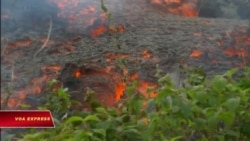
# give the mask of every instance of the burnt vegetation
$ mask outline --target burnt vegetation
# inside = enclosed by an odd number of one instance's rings
[[[43,109],[50,110],[55,119],[56,128],[52,129],[2,130],[3,139],[24,141],[35,140],[39,141],[50,140],[56,141],[67,140],[76,141],[80,140],[89,141],[151,141],[155,140],[178,141],[248,141],[250,137],[250,50],[249,46],[250,40],[250,20],[248,27],[245,20],[250,19],[250,6],[248,0],[198,0],[194,15],[181,15],[183,12],[171,13],[170,7],[174,11],[190,1],[186,0],[169,4],[162,0],[162,5],[153,4],[149,7],[163,12],[164,14],[148,12],[136,14],[125,14],[114,20],[105,4],[105,0],[101,0],[101,8],[108,17],[105,22],[100,18],[94,19],[92,24],[88,26],[81,32],[82,25],[78,27],[79,31],[68,33],[60,31],[69,25],[69,21],[62,19],[57,16],[59,9],[56,5],[44,0],[25,0],[21,1],[1,0],[6,7],[1,11],[8,12],[8,8],[13,7],[20,10],[21,16],[13,20],[8,19],[4,20],[4,33],[18,31],[19,27],[13,25],[19,21],[23,31],[34,30],[34,24],[41,32],[48,28],[49,19],[53,20],[52,38],[47,47],[40,51],[35,58],[33,56],[39,48],[36,42],[38,38],[32,35],[37,35],[31,32],[25,32],[25,39],[17,40],[22,33],[14,34],[14,43],[7,44],[2,53],[4,76],[1,80],[8,89],[3,105],[4,109]],[[24,86],[27,93],[26,97],[21,100],[17,98],[19,103],[11,107],[11,99],[14,94],[19,94]],[[117,21],[122,20],[119,24],[112,24],[112,20]],[[20,77],[23,72],[31,78]],[[30,87],[26,87],[24,82],[29,82]],[[149,0],[145,0],[147,4],[151,4]],[[30,79],[37,76],[39,79]],[[176,14],[181,16],[174,16],[170,14]],[[188,16],[195,18],[181,17]],[[19,11],[14,9],[14,13]],[[130,5],[134,9],[139,10]]]

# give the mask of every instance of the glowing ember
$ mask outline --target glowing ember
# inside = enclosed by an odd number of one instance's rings
[[[105,26],[101,26],[95,29],[92,29],[91,32],[91,36],[94,37],[98,36],[102,34],[106,31],[107,31],[107,28]]]
[[[155,88],[157,87],[157,84],[153,84],[146,81],[140,81],[138,86],[137,89],[141,94],[147,98],[150,97],[156,97],[157,95],[157,93],[156,92],[152,92],[148,93],[150,92],[148,91],[150,87]]]
[[[130,78],[131,80],[135,80],[138,79],[138,74],[136,73],[132,74],[131,73]]]
[[[109,29],[108,32],[113,33],[120,32],[118,33],[123,33],[125,30],[125,26],[121,26],[111,25],[110,27],[109,25]]]
[[[227,49],[224,51],[227,56],[231,57],[236,56],[243,57],[247,57],[249,54],[247,50],[243,48],[237,49],[227,48],[229,49]]]
[[[95,22],[99,20],[100,23],[104,23],[106,21],[107,17],[106,13],[102,11],[100,7],[96,2],[92,1],[69,0],[68,0],[49,0],[53,3],[57,3],[56,4],[60,10],[60,11],[57,16],[61,18],[66,19],[68,22],[68,29],[71,30],[75,29],[76,30],[82,29],[84,30],[88,28],[90,26],[100,26],[95,24]],[[91,34],[94,37],[100,35],[100,32],[104,32],[103,28],[99,27],[98,29],[94,29],[99,31],[92,31],[95,33]]]
[[[77,78],[81,76],[81,73],[78,69],[74,74],[73,76]]]
[[[126,87],[126,83],[122,82],[118,84],[117,84],[115,88],[115,93],[116,97],[115,100],[118,101],[119,101],[124,92]]]
[[[221,46],[222,45],[222,41],[218,41],[216,42],[217,46]]]
[[[222,46],[224,48],[223,51],[228,57],[232,57],[236,56],[241,58],[243,62],[243,63],[239,65],[245,66],[248,62],[249,63],[250,52],[249,48],[250,42],[250,37],[249,33],[248,33],[246,28],[245,28],[240,27],[232,31],[226,33],[223,38],[222,40],[217,41],[217,45],[220,46]],[[233,42],[224,42],[223,39],[226,39],[224,38],[234,39]]]
[[[18,100],[16,99],[9,99],[8,103],[8,107],[11,109],[12,109],[18,104]]]
[[[146,59],[147,59],[151,58],[151,54],[146,50],[145,49],[142,53],[143,57]]]
[[[125,53],[121,54],[123,53],[118,53],[120,54],[117,53],[105,52],[106,60],[108,62],[113,61],[119,58],[127,58],[129,55]]]
[[[61,66],[57,65],[48,65],[46,66],[42,66],[41,68],[42,72],[48,74],[48,73],[59,74],[60,69],[61,71]]]
[[[160,7],[165,7],[166,10],[171,13],[183,16],[190,17],[197,17],[198,15],[198,13],[196,9],[197,1],[198,0],[183,1],[185,0],[151,0],[151,3],[155,5],[162,6]]]
[[[214,64],[217,64],[218,62],[218,60],[217,59],[213,59],[210,61]]]
[[[8,47],[14,48],[21,47],[27,47],[31,45],[32,44],[32,40],[28,39],[24,40],[20,40],[13,43],[10,43]]]
[[[202,35],[202,33],[201,32],[198,32],[194,33],[194,36],[199,37],[203,36]]]
[[[78,4],[78,0],[52,0],[50,1],[55,2],[60,9],[65,9],[65,7],[70,7],[68,6],[76,7]]]
[[[190,57],[198,58],[199,57],[203,54],[201,51],[197,50],[193,50],[191,54],[190,53]]]

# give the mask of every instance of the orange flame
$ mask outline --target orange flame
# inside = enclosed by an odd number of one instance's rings
[[[10,99],[9,99],[8,103],[8,107],[11,109],[15,107],[18,103],[18,100],[13,98],[12,98]]]
[[[146,50],[145,49],[142,53],[143,57],[146,59],[147,59],[151,58],[151,54]]]
[[[201,51],[197,50],[193,50],[191,54],[190,53],[190,57],[198,58],[199,57],[203,54]]]
[[[157,86],[157,84],[150,83],[146,81],[140,81],[138,86],[137,89],[139,92],[147,98],[150,97],[156,97],[157,95],[157,93],[155,92],[148,93],[148,89],[151,87],[156,88]]]
[[[136,73],[132,74],[130,76],[131,81],[132,80],[136,80],[138,78],[138,74]]]
[[[227,49],[224,51],[226,55],[230,57],[235,56],[243,57],[247,57],[249,54],[247,50],[243,48],[237,49],[227,48],[229,49]]]
[[[197,0],[193,0],[191,1],[185,2],[181,0],[151,0],[152,5],[153,4],[160,5],[165,5],[168,12],[169,11],[171,13],[183,16],[190,17],[197,17],[198,15],[198,13],[196,9]],[[177,6],[174,6],[175,5]]]
[[[65,9],[65,7],[70,6],[74,7],[72,6],[76,7],[78,4],[78,0],[52,0],[50,1],[55,2],[60,9]]]
[[[42,66],[41,69],[43,73],[50,72],[54,72],[54,74],[58,74],[61,69],[61,66],[57,65],[48,65],[46,66]]]
[[[125,26],[116,26],[112,25],[114,26],[111,25],[109,28],[109,32],[111,33],[120,32],[118,33],[123,33],[125,30]]]
[[[221,46],[222,45],[222,41],[218,41],[216,42],[217,46]]]
[[[80,71],[78,70],[74,73],[74,77],[78,78],[79,77],[82,75]]]
[[[115,88],[115,93],[116,97],[115,100],[118,101],[119,101],[124,92],[126,87],[126,83],[122,82],[120,83],[118,83]]]
[[[121,53],[119,54],[117,53],[113,54],[109,52],[105,52],[106,60],[108,62],[109,62],[116,59],[121,58],[127,58],[129,55],[125,53]]]
[[[107,31],[107,28],[104,26],[99,26],[98,28],[94,29],[91,30],[91,36],[94,37],[98,36],[102,34],[106,31]]]
[[[32,40],[28,39],[24,40],[21,40],[17,41],[14,43],[10,43],[8,46],[12,48],[23,47],[27,47],[31,45],[32,44]]]

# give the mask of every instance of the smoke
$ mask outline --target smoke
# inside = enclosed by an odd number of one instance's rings
[[[25,30],[35,30],[36,27],[47,31],[50,16],[55,27],[59,27],[66,28],[71,21],[73,27],[77,28],[81,28],[81,30],[84,30],[84,26],[89,26],[86,24],[92,23],[93,17],[96,17],[93,22],[97,21],[100,15],[103,11],[100,0],[1,0],[1,32],[3,33],[16,31],[19,27]],[[199,10],[199,17],[216,18],[229,18],[250,19],[250,4],[249,0],[181,0],[182,2],[178,5],[173,5],[173,8],[178,7],[180,8],[182,4],[193,2],[196,6],[196,10]],[[137,14],[138,12],[143,13],[143,10],[139,7],[147,9],[154,6],[148,2],[152,0],[104,0],[104,4],[108,10],[108,12],[112,14],[113,19],[120,20],[124,22],[121,17],[125,14]],[[83,9],[87,9],[91,6],[96,7],[95,12],[97,13],[92,12],[88,13],[84,16],[80,17],[75,15],[80,15]],[[156,0],[161,3],[167,0]],[[81,5],[78,8],[75,4]],[[62,13],[62,6],[65,11]],[[66,2],[72,2],[73,4],[69,4]],[[162,4],[163,8],[168,8],[166,7]],[[79,27],[75,23],[79,23]],[[160,8],[157,6],[156,10]],[[63,3],[65,5],[59,5]],[[81,23],[79,21],[85,21]]]
[[[1,19],[2,27],[4,28],[2,32],[9,32],[14,31],[19,28],[29,28],[33,29],[36,27],[41,26],[39,27],[47,26],[50,17],[52,18],[54,23],[59,23],[60,20],[57,16],[58,11],[59,11],[58,7],[54,4],[49,2],[46,0],[1,0],[1,15],[7,15],[7,18],[3,20],[2,16]]]
[[[200,8],[199,16],[201,17],[216,18],[229,18],[246,19],[250,19],[250,1],[248,0],[208,0],[199,0],[198,5]]]

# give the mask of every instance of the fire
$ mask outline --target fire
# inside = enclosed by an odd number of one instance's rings
[[[138,73],[133,73],[135,74],[131,74],[130,77],[131,80],[135,80],[138,79]]]
[[[126,88],[126,83],[122,82],[121,82],[117,84],[115,88],[115,97],[116,95],[115,100],[118,101],[119,101],[124,92]]]
[[[129,55],[125,53],[116,53],[106,52],[104,53],[106,57],[106,61],[109,62],[113,61],[119,58],[124,59],[122,58],[127,58]]]
[[[222,41],[218,41],[216,42],[217,46],[221,46],[222,45]]]
[[[229,48],[224,51],[227,56],[231,57],[236,56],[243,57],[247,57],[249,54],[247,50],[243,48],[237,49]]]
[[[147,98],[150,97],[156,97],[157,95],[157,93],[155,92],[150,92],[149,94],[148,90],[150,87],[155,88],[157,87],[157,84],[155,84],[148,82],[144,80],[140,81],[139,80],[139,84],[137,88],[137,89],[141,94]]]
[[[111,33],[117,33],[115,32],[123,33],[125,30],[125,26],[121,25],[123,26],[111,25],[110,24],[108,32]]]
[[[69,0],[68,0],[50,0],[50,2],[55,3],[60,10],[57,16],[61,18],[66,19],[68,22],[68,29],[71,30],[75,29],[76,30],[82,29],[84,30],[91,26],[96,27],[96,26],[100,26],[101,24],[96,25],[95,21],[100,20],[102,24],[103,23],[106,21],[107,17],[106,13],[102,11],[100,7],[96,2],[92,1]],[[93,31],[91,32],[91,36],[94,37],[99,35],[103,32],[107,30],[102,27],[98,27]]]
[[[80,71],[81,70],[77,70],[74,74],[73,76],[77,78],[81,76],[82,75]]]
[[[190,57],[198,58],[199,57],[203,54],[201,51],[197,50],[193,50],[191,54],[190,53]]]
[[[217,41],[217,45],[221,47],[223,47],[223,52],[226,56],[231,57],[232,57],[236,56],[241,58],[243,62],[243,63],[239,65],[246,66],[248,62],[249,63],[250,52],[249,48],[250,42],[250,35],[247,30],[246,27],[239,27],[235,29],[229,32],[228,33],[227,31],[222,40]],[[234,39],[233,42],[224,42],[223,39],[228,39],[226,38],[233,39]]]
[[[151,2],[152,4],[160,6],[165,7],[165,9],[169,12],[174,14],[183,16],[188,17],[197,17],[198,15],[198,13],[196,9],[197,1],[198,0],[191,0],[187,1],[181,0],[151,0]]]
[[[107,31],[107,28],[104,26],[99,26],[98,28],[94,29],[91,30],[91,36],[94,37],[98,36],[102,34],[106,31]]]
[[[42,66],[41,68],[42,72],[47,74],[50,73],[59,74],[60,69],[61,71],[61,66],[57,65],[45,65],[47,66]]]
[[[147,59],[151,58],[151,54],[146,50],[145,49],[142,53],[143,57],[146,59]]]
[[[12,48],[23,47],[27,47],[31,45],[32,44],[32,40],[28,39],[24,40],[19,40],[13,43],[11,43],[7,46]]]
[[[11,109],[12,109],[18,104],[18,100],[16,99],[9,99],[8,103],[8,107]]]
[[[96,8],[93,6],[89,6],[88,8],[84,9],[83,8],[80,12],[80,14],[87,15],[87,14],[96,12]]]
[[[78,0],[52,0],[50,1],[55,2],[60,9],[65,9],[65,7],[72,6],[76,7],[78,4]]]

